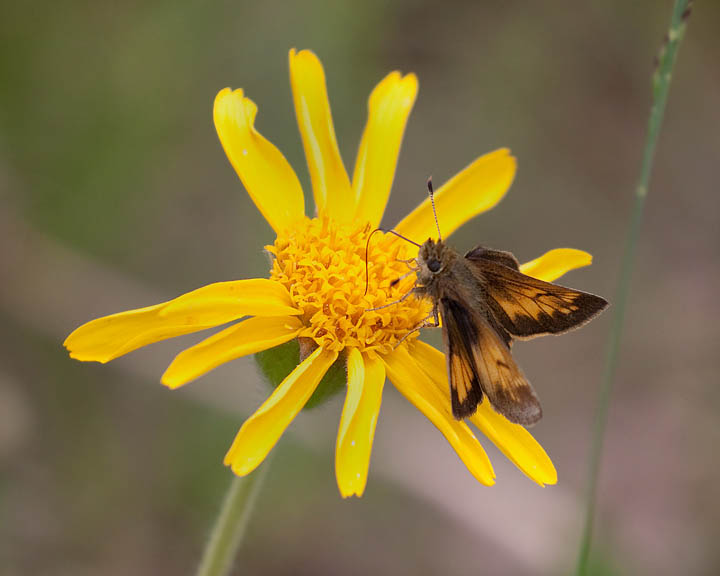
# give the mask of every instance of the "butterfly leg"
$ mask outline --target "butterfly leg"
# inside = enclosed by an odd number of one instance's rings
[[[364,310],[365,312],[374,311],[382,309],[404,302],[408,297],[414,293],[414,290],[410,290],[399,299],[381,306]]]
[[[395,286],[401,281],[407,277],[414,273],[416,273],[421,269],[418,267],[414,267],[416,268],[411,268],[407,273],[395,279],[390,282],[390,286],[393,287]]]
[[[407,339],[410,335],[423,329],[424,328],[433,327],[435,328],[440,326],[439,315],[437,306],[434,306],[431,314],[424,319],[414,328],[403,336],[397,343],[394,348],[395,349]],[[428,322],[431,318],[434,322]]]
[[[434,322],[434,324],[429,326],[432,327],[438,327],[440,326],[440,322],[438,305],[435,303],[433,307],[432,314]]]
[[[415,268],[417,265],[417,258],[413,257],[414,258],[404,259],[399,259],[396,261],[404,263],[409,268]]]

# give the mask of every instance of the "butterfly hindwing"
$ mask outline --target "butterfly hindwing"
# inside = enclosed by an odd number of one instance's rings
[[[518,269],[507,257],[514,259],[510,254],[482,248],[477,248],[467,254],[465,259],[483,286],[487,294],[487,303],[498,323],[514,337],[529,338],[546,334],[559,334],[583,325],[604,309],[609,304],[602,298],[591,294],[542,281],[522,274]]]
[[[509,252],[486,248],[482,246],[478,246],[465,254],[465,259],[472,261],[479,259],[490,260],[498,263],[513,269],[519,271],[519,263],[513,254]]]
[[[480,313],[463,307],[459,302],[451,298],[444,297],[440,301],[440,311],[443,318],[443,331],[447,353],[448,371],[451,391],[453,414],[458,420],[473,414],[485,394],[495,410],[513,422],[531,426],[541,418],[542,413],[539,401],[532,388],[511,356],[510,349]]]

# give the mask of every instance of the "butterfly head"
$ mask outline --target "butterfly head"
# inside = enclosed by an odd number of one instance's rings
[[[417,263],[419,267],[418,274],[418,280],[423,285],[427,285],[432,284],[433,280],[443,273],[447,268],[453,258],[452,250],[440,240],[436,241],[432,239],[428,239],[420,248],[417,258]]]
[[[427,181],[429,196],[438,233],[438,241],[430,238],[420,247],[419,253],[417,259],[417,263],[419,267],[418,274],[418,279],[422,286],[430,286],[435,280],[448,266],[452,261],[454,257],[453,251],[448,247],[443,242],[437,217],[434,200],[434,193],[432,181],[432,176]]]

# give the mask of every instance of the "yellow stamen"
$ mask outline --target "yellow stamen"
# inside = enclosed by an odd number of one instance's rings
[[[304,312],[301,317],[306,327],[299,336],[312,338],[321,347],[338,352],[347,347],[356,347],[362,352],[388,353],[430,314],[432,304],[427,300],[410,296],[403,301],[378,310],[369,310],[397,301],[411,291],[415,281],[414,274],[394,283],[408,272],[408,265],[402,261],[414,256],[407,244],[392,235],[378,233],[373,236],[368,253],[369,286],[365,295],[365,248],[368,235],[372,232],[370,224],[343,224],[324,218],[306,219],[292,230],[278,236],[274,245],[265,248],[275,256],[270,278],[283,284],[290,292],[293,305]],[[418,334],[413,333],[406,340],[413,340]]]

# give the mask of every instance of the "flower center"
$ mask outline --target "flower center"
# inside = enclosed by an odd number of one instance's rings
[[[366,247],[368,236],[372,231],[369,224],[346,225],[324,218],[307,219],[288,233],[278,235],[274,245],[265,247],[274,257],[270,278],[283,284],[289,291],[295,306],[303,311],[302,318],[306,327],[299,336],[313,338],[318,345],[331,350],[340,351],[346,347],[358,347],[362,352],[372,351],[387,355],[403,338],[414,339],[418,332],[413,332],[431,312],[432,303],[410,294],[403,302],[397,302],[412,290],[416,279],[415,274],[408,274],[413,264],[402,261],[415,256],[408,244],[394,236],[378,232],[373,235],[367,255],[368,282],[366,294]],[[370,310],[393,302],[398,303],[376,310]]]

